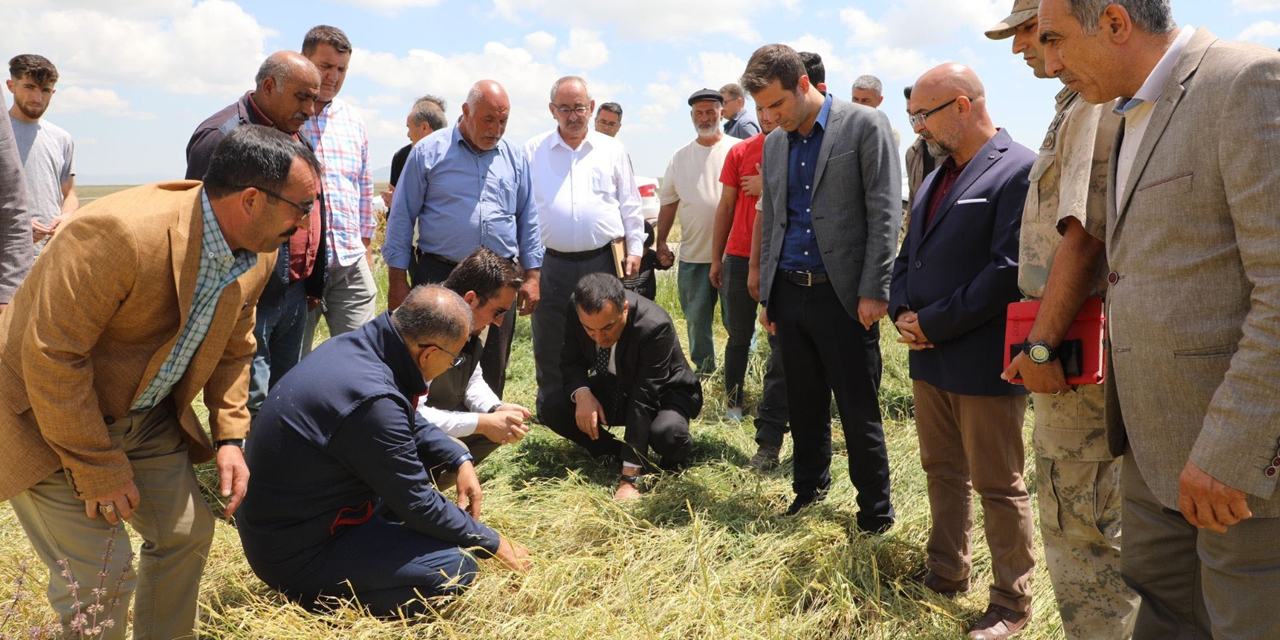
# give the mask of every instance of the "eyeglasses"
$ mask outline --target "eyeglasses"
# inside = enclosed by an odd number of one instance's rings
[[[620,122],[613,122],[602,120],[596,119],[596,125],[600,127],[611,128],[616,128],[620,127]]]
[[[419,343],[417,347],[422,348],[434,347],[452,357],[452,362],[451,367],[455,368],[460,366],[466,362],[467,358],[465,354],[461,355],[453,353],[435,344],[425,343]]]
[[[560,106],[555,108],[559,114],[566,117],[572,113],[580,117],[584,116],[590,113],[590,108],[585,106],[572,107],[566,107]]]
[[[507,308],[495,307],[493,312],[493,316],[494,320],[499,320],[511,309]],[[490,299],[483,296],[479,296],[482,302],[480,303],[483,305],[488,304]]]
[[[314,199],[304,205],[290,200],[284,197],[280,194],[271,190],[257,186],[249,185],[245,186],[235,187],[240,190],[253,188],[271,197],[284,202],[298,209],[302,214],[302,218],[309,216],[315,205]]]
[[[957,97],[931,110],[927,111],[907,114],[909,115],[909,121],[913,128],[923,127],[928,117],[937,113],[955,103],[959,98],[965,96],[957,96]]]

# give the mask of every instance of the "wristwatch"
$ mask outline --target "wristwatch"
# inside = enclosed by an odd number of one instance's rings
[[[239,447],[242,451],[245,447],[245,439],[242,438],[238,439],[227,439],[215,441],[214,446],[215,451],[221,448],[221,447],[229,445]]]
[[[1023,350],[1034,363],[1041,365],[1057,359],[1058,355],[1057,351],[1046,343],[1042,342],[1026,343]]]

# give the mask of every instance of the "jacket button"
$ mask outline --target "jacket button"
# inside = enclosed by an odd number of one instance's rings
[[[116,419],[110,415],[104,415],[103,418],[105,425],[113,425]]]
[[[1264,471],[1264,475],[1269,478],[1275,476],[1277,472],[1277,466],[1268,466]]]
[[[1274,458],[1271,463],[1271,466],[1276,466],[1274,467],[1280,468],[1280,456]]]
[[[1113,285],[1117,283],[1120,278],[1120,276],[1117,272],[1113,271],[1108,274],[1107,279],[1108,282]]]
[[[916,260],[914,264],[914,267],[918,269],[922,268],[922,263],[920,260]]]

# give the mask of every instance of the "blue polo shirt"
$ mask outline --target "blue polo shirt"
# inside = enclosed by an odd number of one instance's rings
[[[827,95],[813,126],[808,135],[802,135],[797,131],[787,133],[790,145],[787,186],[787,204],[788,222],[777,268],[786,271],[825,272],[812,222],[810,210],[817,164],[833,97]]]

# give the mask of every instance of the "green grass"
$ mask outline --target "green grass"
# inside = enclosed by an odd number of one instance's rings
[[[641,500],[620,506],[610,499],[618,469],[598,463],[545,428],[537,428],[520,444],[503,448],[479,468],[485,491],[483,521],[529,548],[534,567],[521,576],[486,561],[473,588],[430,615],[407,621],[375,621],[349,606],[322,616],[305,613],[265,587],[250,571],[231,525],[219,522],[200,597],[202,638],[463,638],[505,639],[670,638],[882,638],[886,639],[955,638],[985,610],[991,563],[979,521],[974,529],[974,591],[954,601],[940,598],[908,579],[923,563],[930,514],[913,425],[905,351],[885,333],[882,397],[898,523],[886,536],[857,534],[843,441],[836,426],[833,488],[828,500],[795,519],[780,517],[790,499],[790,438],[781,469],[763,477],[740,469],[755,448],[750,421],[737,423],[724,420],[723,381],[718,374],[706,382],[707,408],[693,424],[695,465],[682,473],[644,476]],[[12,576],[30,548],[8,505],[0,506],[0,603],[13,596]],[[532,406],[535,387],[528,321],[520,320],[507,385],[507,399]],[[1063,637],[1038,544],[1034,618],[1020,637],[1029,640]],[[44,569],[37,566],[18,615],[3,631],[22,630],[53,617],[43,598]],[[661,272],[659,297],[685,332],[674,294],[675,272]],[[758,397],[763,354],[755,354],[748,382],[748,409]],[[207,465],[199,470],[203,482],[214,487],[215,475]],[[1034,472],[1028,469],[1027,484],[1034,488]]]

